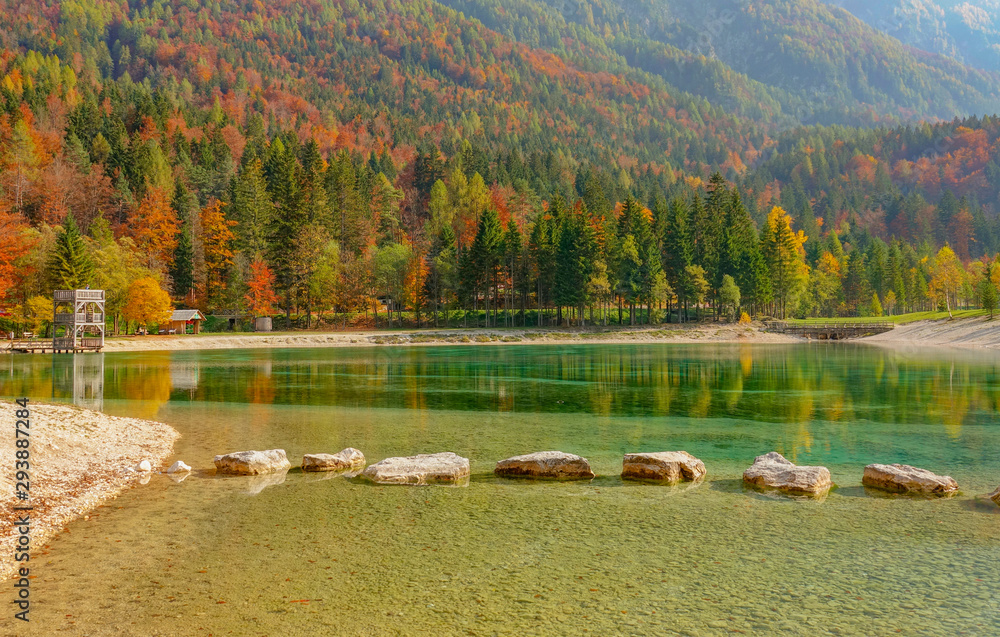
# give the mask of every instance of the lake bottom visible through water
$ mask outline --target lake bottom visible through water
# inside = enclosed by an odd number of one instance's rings
[[[406,352],[374,350],[177,353],[164,357],[104,355],[103,411],[133,416],[158,399],[154,415],[182,432],[175,455],[196,468],[182,483],[160,474],[72,524],[34,558],[32,622],[28,631],[0,617],[1,634],[172,635],[672,635],[995,635],[1000,632],[1000,508],[981,496],[1000,484],[997,361],[990,357],[947,355],[923,361],[868,348],[591,347],[570,348],[413,348]],[[371,463],[387,456],[450,450],[471,458],[473,475],[468,487],[393,487],[296,470],[274,479],[213,476],[213,454],[248,448],[285,448],[294,467],[305,452],[335,452],[349,445],[362,450]],[[776,449],[797,463],[828,465],[837,487],[823,500],[793,499],[747,490],[739,478],[755,456]],[[952,499],[925,499],[870,492],[859,484],[865,463],[904,461],[956,477],[963,491]],[[588,457],[598,477],[586,483],[496,479],[492,465],[501,458],[543,449],[559,449]],[[623,452],[685,449],[705,461],[709,474],[704,481],[671,486],[625,482],[618,477]],[[11,375],[5,395],[46,382],[45,367]]]

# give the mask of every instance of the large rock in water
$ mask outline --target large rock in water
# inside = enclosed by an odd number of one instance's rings
[[[359,450],[352,448],[347,448],[335,454],[305,454],[303,458],[301,467],[303,471],[311,472],[328,471],[349,471],[362,469],[366,463],[365,456]]]
[[[363,477],[380,484],[395,484],[418,485],[433,483],[458,483],[467,482],[470,474],[470,464],[468,459],[449,452],[431,454],[424,454],[406,457],[390,457],[368,466],[362,474]]]
[[[623,459],[623,468],[621,476],[624,479],[675,482],[684,480],[691,481],[701,479],[707,472],[704,463],[699,459],[684,451],[672,451],[666,452],[626,454]]]
[[[595,477],[587,459],[576,455],[557,451],[544,451],[514,457],[499,461],[495,468],[495,474],[499,476],[531,477],[561,479],[591,479]]]
[[[906,465],[896,464],[889,465],[879,464],[872,464],[865,467],[862,482],[864,486],[900,493],[947,494],[956,492],[958,488],[957,482],[949,476],[939,476],[927,470]]]
[[[825,466],[798,466],[789,461],[779,453],[773,451],[763,455],[756,457],[753,465],[744,472],[743,478],[746,483],[758,487],[775,489],[794,494],[819,495],[828,491],[832,485],[831,474]]]
[[[1000,507],[1000,486],[995,491],[988,496],[995,503]]]
[[[215,456],[214,461],[218,473],[237,475],[254,475],[277,472],[289,469],[291,465],[283,449],[273,449],[265,451],[245,451]]]

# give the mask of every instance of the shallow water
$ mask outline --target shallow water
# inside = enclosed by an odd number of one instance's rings
[[[997,635],[1000,629],[1000,509],[981,496],[1000,484],[1000,358],[997,354],[928,349],[916,354],[853,345],[687,346],[614,345],[316,349],[104,354],[87,358],[26,356],[0,361],[0,395],[87,403],[111,414],[161,419],[183,433],[175,452],[197,470],[180,484],[161,474],[69,527],[35,558],[31,631],[0,617],[4,634],[179,635],[394,635],[732,634]],[[469,487],[375,487],[356,480],[289,472],[283,482],[212,476],[212,455],[246,448],[284,448],[295,465],[303,453],[336,451],[347,446],[359,447],[371,462],[387,456],[449,450],[471,458],[473,474]],[[838,487],[823,501],[785,499],[744,490],[739,476],[755,455],[777,449],[796,463],[828,465]],[[954,476],[963,490],[957,498],[928,500],[866,492],[860,484],[862,469],[869,462],[905,462]],[[586,484],[496,480],[490,471],[497,459],[546,448],[586,455],[600,477]],[[624,452],[685,449],[707,462],[707,481],[670,487],[624,483],[617,477]]]

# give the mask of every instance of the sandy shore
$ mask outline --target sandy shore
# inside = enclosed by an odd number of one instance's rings
[[[1000,349],[1000,317],[990,320],[984,317],[975,318],[950,319],[930,321],[921,321],[900,325],[888,332],[864,338],[861,342],[899,346],[948,346],[981,349]]]
[[[130,469],[142,460],[148,460],[155,471],[170,454],[179,432],[164,424],[138,419],[114,417],[68,405],[52,405],[29,402],[30,414],[30,507],[30,536],[32,561],[40,559],[45,542],[73,519],[83,515],[141,480],[141,476]],[[0,412],[5,434],[0,442],[0,454],[4,459],[0,481],[3,497],[0,507],[0,578],[7,578],[15,572],[14,549],[18,536],[14,529],[15,513],[13,506],[23,506],[25,502],[15,499],[15,403],[0,401]]]
[[[802,342],[800,338],[761,331],[760,326],[744,326],[728,324],[693,324],[627,328],[594,327],[571,329],[538,328],[518,329],[452,329],[387,332],[318,332],[213,334],[177,336],[149,336],[126,338],[108,338],[104,351],[198,350],[207,349],[365,346],[370,345],[422,345],[552,343],[743,343],[748,342],[781,343]]]

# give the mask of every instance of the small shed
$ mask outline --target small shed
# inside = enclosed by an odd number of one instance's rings
[[[198,310],[182,309],[184,310],[175,310],[172,315],[170,323],[170,333],[180,334],[184,334],[188,333],[188,327],[191,326],[191,333],[196,334],[200,333],[200,323],[205,320],[205,316]]]

